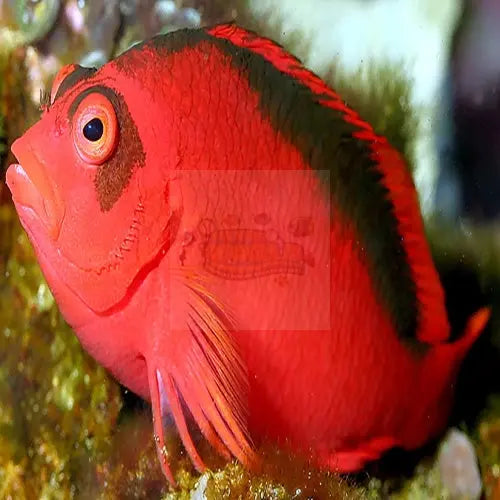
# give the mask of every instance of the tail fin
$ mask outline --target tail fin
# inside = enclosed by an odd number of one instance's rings
[[[431,437],[436,436],[446,426],[454,397],[454,390],[458,371],[462,361],[469,350],[484,329],[490,317],[491,311],[487,306],[475,312],[468,320],[463,333],[461,337],[454,341],[437,345],[429,351],[422,369],[418,399],[421,403],[412,410],[411,417],[406,421],[401,437],[401,441],[404,448],[411,449],[419,447]]]
[[[463,357],[484,329],[491,316],[491,309],[488,307],[483,307],[474,313],[467,322],[463,333],[461,337],[451,344],[456,354],[454,355],[459,356],[461,353]]]

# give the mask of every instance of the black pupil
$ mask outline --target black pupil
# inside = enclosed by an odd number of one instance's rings
[[[83,134],[86,139],[93,142],[98,141],[102,137],[104,129],[102,121],[98,118],[94,118],[85,125],[83,129]]]

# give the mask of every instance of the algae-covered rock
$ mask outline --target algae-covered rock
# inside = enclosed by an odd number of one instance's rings
[[[500,394],[496,394],[490,398],[488,406],[484,411],[476,432],[477,446],[479,458],[483,471],[483,480],[486,494],[488,498],[495,499],[500,498]]]
[[[13,139],[22,133],[28,124],[32,123],[37,115],[36,109],[30,101],[26,91],[27,84],[26,70],[24,64],[26,51],[22,48],[16,48],[0,42],[0,186],[2,182],[10,145]],[[0,201],[2,200],[0,187]]]
[[[38,267],[26,235],[21,231],[15,214],[11,206],[3,204],[0,208],[0,237],[2,253],[0,259],[0,383],[0,472],[1,498],[69,498],[74,494],[76,481],[82,463],[98,464],[107,456],[111,437],[121,405],[121,400],[118,386],[110,380],[106,372],[84,353],[74,335],[62,319]]]

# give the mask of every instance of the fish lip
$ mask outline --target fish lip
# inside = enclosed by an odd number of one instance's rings
[[[16,150],[15,155],[22,162],[10,164],[6,174],[6,182],[11,192],[14,203],[20,208],[32,212],[37,219],[41,222],[52,240],[56,241],[59,236],[65,211],[63,202],[57,195],[55,190],[44,171],[42,164],[31,149],[26,155]]]

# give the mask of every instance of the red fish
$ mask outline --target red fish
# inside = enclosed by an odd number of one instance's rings
[[[164,440],[164,417],[172,416],[185,447],[197,469],[205,469],[186,422],[190,414],[209,443],[226,458],[235,457],[248,467],[259,465],[256,446],[265,440],[312,457],[319,466],[345,472],[359,469],[391,447],[416,448],[441,431],[448,417],[454,380],[460,362],[488,320],[487,308],[473,315],[459,339],[451,342],[443,291],[428,248],[413,182],[400,155],[319,78],[277,44],[231,24],[208,29],[183,30],[139,44],[98,70],[69,65],[56,78],[42,117],[12,148],[20,164],[11,165],[6,176],[19,216],[32,242],[45,275],[62,312],[89,352],[129,389],[151,401],[157,447],[166,477],[173,482]]]

